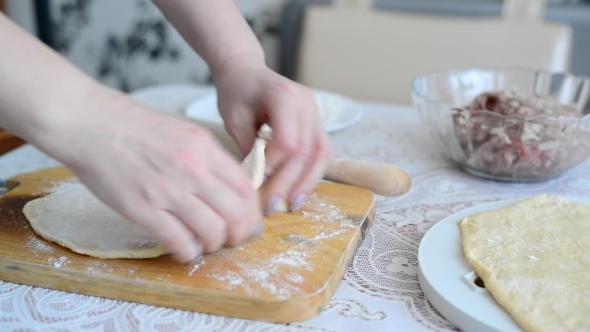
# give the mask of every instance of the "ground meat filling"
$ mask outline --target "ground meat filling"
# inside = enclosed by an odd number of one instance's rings
[[[570,119],[582,117],[581,112],[573,105],[561,105],[554,98],[547,96],[527,96],[511,91],[486,92],[477,96],[471,104],[461,109],[453,110],[454,125],[459,144],[466,157],[466,165],[474,170],[501,177],[516,178],[533,178],[554,176],[562,172],[564,167],[569,168],[575,158],[569,150],[577,137],[568,137],[567,132],[576,130],[576,121]],[[572,159],[564,163],[567,158]]]

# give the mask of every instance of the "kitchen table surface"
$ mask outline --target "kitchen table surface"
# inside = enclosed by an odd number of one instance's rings
[[[459,210],[482,203],[501,199],[522,198],[541,193],[577,196],[590,196],[590,160],[555,179],[543,183],[521,184],[500,183],[477,178],[463,172],[446,159],[425,127],[420,124],[418,114],[410,106],[390,105],[360,102],[364,115],[360,122],[350,127],[331,134],[334,155],[337,157],[391,163],[400,166],[412,176],[412,188],[406,195],[390,198],[378,197],[375,221],[368,235],[356,254],[332,300],[322,314],[308,321],[289,324],[275,324],[223,317],[68,293],[0,281],[0,330],[54,331],[453,331],[457,329],[437,313],[425,298],[418,283],[417,272],[417,253],[420,240],[428,229],[441,219]],[[136,91],[133,96],[163,111],[181,114],[185,105],[198,98],[213,92],[212,88],[187,85],[168,85]],[[60,164],[30,145],[25,145],[0,157],[0,180],[18,174],[58,165]]]

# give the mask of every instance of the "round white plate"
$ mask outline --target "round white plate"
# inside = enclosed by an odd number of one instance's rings
[[[186,105],[195,100],[211,94],[214,88],[209,86],[202,86],[190,84],[160,84],[139,89],[130,93],[131,96],[152,107],[165,112],[179,115],[183,115]]]
[[[318,90],[314,90],[319,108],[327,131],[331,133],[351,126],[358,122],[362,118],[363,114],[361,106],[352,100],[341,95],[325,91]],[[215,92],[205,97],[196,100],[189,104],[185,109],[185,115],[190,118],[212,122],[222,123],[223,121],[219,113],[217,106],[217,98]]]
[[[418,252],[418,277],[420,285],[427,299],[444,317],[464,331],[489,332],[487,331],[502,332],[522,331],[512,319],[495,301],[489,292],[485,289],[475,285],[474,280],[476,276],[471,266],[463,254],[461,240],[461,234],[458,224],[463,218],[485,211],[502,208],[520,201],[520,199],[493,202],[479,205],[460,211],[445,218],[433,226],[425,235],[420,244]],[[571,201],[590,205],[590,198],[567,198]]]

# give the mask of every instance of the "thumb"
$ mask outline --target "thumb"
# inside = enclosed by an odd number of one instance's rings
[[[240,110],[236,109],[231,111],[233,114],[228,119],[224,119],[225,128],[231,137],[233,138],[240,149],[243,156],[246,156],[251,150],[257,135],[257,127],[254,120],[248,114],[250,113],[246,110]]]

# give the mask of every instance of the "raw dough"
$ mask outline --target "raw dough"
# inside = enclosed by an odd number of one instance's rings
[[[459,224],[462,234],[462,244],[465,255],[494,298],[513,318],[526,331],[590,331],[590,206],[571,202],[561,197],[549,195],[540,195],[501,209],[480,213],[462,220]]]
[[[242,162],[241,166],[252,178],[254,190],[259,190],[259,194],[261,194],[260,190],[264,179],[265,168],[266,166],[265,149],[267,144],[267,140],[262,138],[257,138],[251,151]],[[280,212],[290,211],[287,203],[284,199],[280,199],[275,207],[275,211]],[[263,134],[268,137],[268,132]]]
[[[146,231],[120,216],[100,201],[81,183],[65,183],[54,192],[47,196],[28,202],[22,210],[35,232],[46,239],[57,243],[79,253],[101,258],[147,258],[156,257],[167,253],[166,249]]]
[[[123,218],[99,200],[81,183],[66,183],[47,196],[28,202],[22,210],[36,234],[79,253],[101,258],[150,258],[160,256],[168,253],[167,249],[146,231]],[[242,167],[252,178],[254,188],[259,189],[263,182],[265,167],[265,161],[264,150],[267,142],[262,139],[257,139],[252,150],[242,163]],[[287,211],[287,206],[284,201],[279,203],[278,210]]]
[[[265,166],[265,148],[267,144],[266,140],[258,138],[255,142],[251,151],[242,162],[241,167],[249,174],[252,179],[253,186],[255,190],[258,190],[261,186],[264,180]]]

